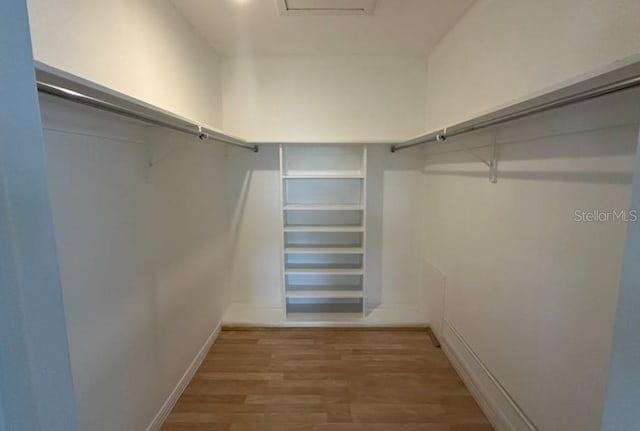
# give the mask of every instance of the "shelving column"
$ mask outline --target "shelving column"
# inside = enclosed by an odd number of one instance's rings
[[[284,306],[287,319],[307,321],[345,321],[362,319],[364,315],[366,214],[366,146],[329,146],[280,145],[280,162],[282,185]]]

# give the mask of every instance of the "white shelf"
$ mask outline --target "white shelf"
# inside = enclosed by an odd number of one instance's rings
[[[309,226],[284,226],[284,232],[364,232],[364,226],[352,226],[330,225],[318,225],[314,226],[309,225]]]
[[[347,298],[362,298],[363,294],[362,290],[306,290],[294,291],[290,290],[286,292],[286,298],[324,298],[328,299]]]
[[[329,170],[315,169],[285,169],[283,173],[283,177],[354,177],[356,176],[365,177],[360,166],[349,169],[333,169]],[[308,154],[304,157],[308,159],[309,155]]]
[[[364,252],[363,247],[347,247],[325,246],[302,246],[298,247],[294,246],[295,247],[286,247],[284,251],[287,254],[299,253],[300,254],[363,254]]]
[[[307,174],[299,175],[286,175],[282,178],[286,180],[305,179],[333,179],[337,180],[342,179],[353,179],[355,180],[360,179],[364,179],[364,176],[359,174]]]
[[[362,290],[360,286],[356,284],[333,284],[329,285],[319,284],[286,284],[286,290],[291,292],[312,291],[360,291]]]
[[[348,313],[335,312],[331,313],[287,313],[287,319],[291,321],[299,321],[322,322],[347,322],[360,321],[363,317],[362,313]]]
[[[312,210],[335,211],[364,210],[364,206],[361,204],[341,204],[337,205],[333,204],[318,204],[314,205],[302,204],[285,204],[283,208],[285,210]]]
[[[366,146],[312,146],[280,145],[280,165],[282,198],[283,238],[283,292],[285,313],[288,320],[314,322],[345,322],[362,320],[364,316],[366,209]]]
[[[361,275],[364,273],[363,268],[345,267],[341,267],[333,266],[335,267],[321,266],[309,266],[290,266],[285,268],[285,274],[320,274],[343,275]]]

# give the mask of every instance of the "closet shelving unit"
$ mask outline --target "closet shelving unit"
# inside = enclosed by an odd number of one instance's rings
[[[333,146],[280,145],[280,165],[282,188],[284,310],[288,320],[301,321],[349,321],[362,319],[364,315],[366,204],[366,147],[357,145]]]

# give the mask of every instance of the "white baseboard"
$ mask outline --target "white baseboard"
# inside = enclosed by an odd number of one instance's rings
[[[443,324],[442,349],[474,397],[489,420],[497,431],[537,431],[536,427],[496,378],[485,365],[458,331],[445,319]]]
[[[312,321],[290,320],[285,319],[284,311],[281,307],[277,308],[261,307],[256,305],[235,303],[229,306],[223,317],[223,326],[268,327],[280,328],[293,327],[392,327],[405,326],[428,327],[423,311],[409,307],[385,308],[378,308],[371,310],[367,310],[366,317],[361,319],[341,321],[339,317],[335,320]]]
[[[202,363],[212,345],[218,337],[221,329],[222,323],[220,322],[208,337],[204,344],[198,352],[189,366],[154,418],[150,424],[145,431],[158,431],[174,407],[176,403]]]
[[[282,321],[284,317],[284,312],[282,307],[263,307],[251,304],[247,304],[231,303],[228,307],[223,316],[223,325],[227,325],[232,326],[236,325],[257,326],[278,326]]]

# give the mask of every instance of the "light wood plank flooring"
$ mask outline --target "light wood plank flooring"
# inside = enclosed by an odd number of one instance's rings
[[[198,371],[161,429],[165,431],[404,431],[488,431],[493,429],[440,349],[435,348],[425,331],[308,329],[260,329],[256,330],[223,330]]]

